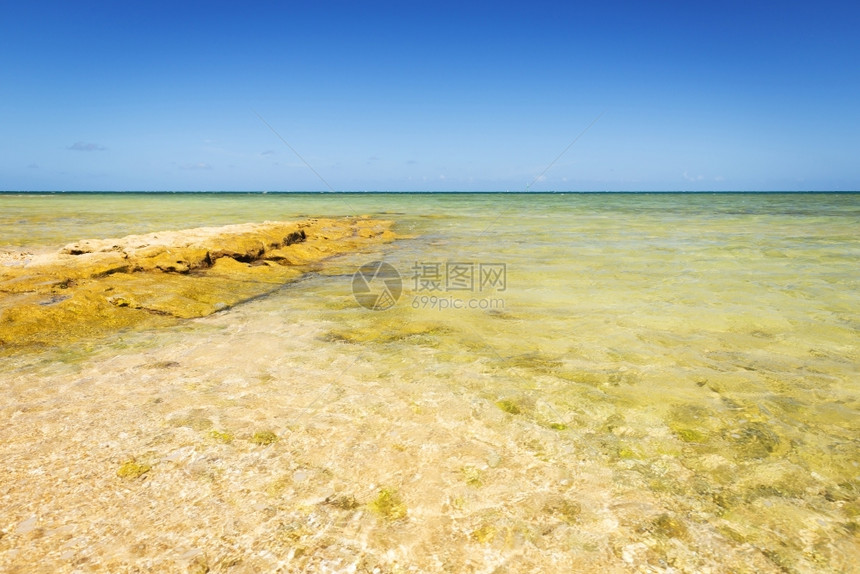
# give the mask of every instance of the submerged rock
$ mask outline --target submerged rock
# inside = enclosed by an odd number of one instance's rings
[[[332,494],[323,501],[323,504],[329,505],[344,510],[354,510],[360,506],[354,495],[348,494]]]
[[[223,431],[214,429],[209,432],[209,436],[214,439],[218,441],[223,443],[228,444],[232,443],[234,436],[232,432],[228,431]]]
[[[485,524],[473,530],[470,534],[470,538],[475,541],[481,543],[489,543],[496,537],[497,529],[493,524]]]
[[[658,536],[669,538],[686,539],[688,536],[688,531],[686,526],[682,521],[675,517],[665,513],[658,516],[645,526],[645,530],[649,531]]]
[[[134,479],[144,475],[151,470],[151,465],[144,463],[140,463],[133,459],[131,459],[122,464],[116,473],[119,478],[128,479]]]
[[[261,431],[255,432],[251,438],[251,442],[257,445],[262,446],[270,445],[275,443],[278,439],[277,435],[273,432],[269,430],[265,430]]]
[[[560,519],[567,524],[572,524],[576,522],[582,511],[580,503],[562,496],[552,496],[545,503],[543,509],[545,513],[552,515]]]
[[[762,459],[783,450],[784,446],[779,436],[767,425],[761,422],[751,422],[729,430],[723,434],[735,451],[738,457],[742,459]]]
[[[372,501],[368,505],[371,510],[385,520],[395,521],[406,517],[407,513],[407,507],[396,490],[383,488],[378,493],[377,497]]]
[[[495,403],[498,408],[507,413],[515,415],[521,414],[522,410],[517,402],[509,399],[503,399],[505,400],[500,400]]]
[[[271,222],[211,227],[128,236],[123,238],[85,240],[70,244],[56,252],[31,256],[25,263],[0,261],[0,349],[30,345],[50,345],[102,335],[131,326],[162,326],[175,320],[206,316],[275,290],[285,283],[296,280],[314,264],[332,256],[358,250],[370,245],[393,240],[392,222],[360,218],[312,219],[299,222]]]

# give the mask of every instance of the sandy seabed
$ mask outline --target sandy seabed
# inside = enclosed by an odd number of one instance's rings
[[[780,572],[761,546],[731,540],[695,501],[670,485],[696,479],[670,455],[654,463],[654,478],[666,477],[664,490],[656,490],[638,474],[609,463],[599,449],[600,438],[585,430],[542,427],[520,413],[507,411],[480,390],[489,375],[480,363],[448,373],[464,383],[456,389],[432,372],[416,372],[407,364],[380,372],[379,350],[358,351],[348,343],[326,343],[347,352],[314,359],[307,352],[325,340],[330,324],[306,321],[288,326],[252,303],[239,323],[228,312],[193,321],[193,328],[128,336],[82,360],[75,356],[6,371],[0,420],[0,506],[0,570],[7,572],[540,572]],[[856,537],[837,540],[825,549],[820,534],[826,525],[811,522],[806,537],[825,554],[822,571],[851,572],[857,556]],[[815,571],[813,561],[786,571]],[[760,510],[775,513],[794,510],[761,506]]]
[[[220,299],[205,299],[207,312],[144,330],[111,327],[111,336],[45,349],[3,353],[0,374],[0,572],[853,572],[860,561],[857,428],[856,267],[851,264],[857,237],[851,221],[762,217],[668,218],[662,208],[619,219],[561,211],[551,204],[543,217],[503,226],[490,242],[480,240],[489,221],[479,221],[452,235],[440,232],[418,240],[376,244],[376,251],[319,266],[286,286],[266,287],[259,298],[221,310]],[[410,306],[414,292],[385,314],[365,310],[349,294],[350,277],[359,264],[384,256],[404,270],[421,260],[506,261],[511,276],[506,309],[443,314]],[[163,311],[157,288],[118,299],[113,288],[110,313]],[[281,269],[230,261],[221,278]],[[51,286],[28,304],[47,312],[74,300],[55,301]],[[159,279],[186,279],[173,259],[160,262]],[[819,231],[823,237],[795,237],[799,228]],[[98,283],[89,284],[91,297],[104,297]],[[110,282],[130,280],[119,272],[106,276]]]

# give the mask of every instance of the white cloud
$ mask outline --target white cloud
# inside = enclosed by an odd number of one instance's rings
[[[198,162],[196,163],[191,163],[181,164],[178,168],[185,170],[211,170],[212,166],[210,164],[203,162]]]
[[[697,181],[701,181],[705,179],[704,175],[691,176],[686,170],[683,174],[683,178],[688,181],[694,182]]]
[[[94,151],[102,151],[107,149],[107,148],[98,144],[94,143],[78,141],[72,145],[67,147],[68,150],[77,151],[85,151],[89,152]]]

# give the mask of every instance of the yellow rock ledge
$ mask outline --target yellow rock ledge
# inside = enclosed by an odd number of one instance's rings
[[[0,259],[0,351],[33,345],[44,346],[105,335],[115,330],[136,325],[161,326],[182,319],[205,316],[272,291],[297,278],[326,258],[394,240],[392,222],[365,218],[313,219],[297,222],[265,222],[161,232],[114,239],[86,240],[71,244],[56,252],[27,257],[19,256]]]

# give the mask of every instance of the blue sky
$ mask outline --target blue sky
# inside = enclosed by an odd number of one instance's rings
[[[860,181],[860,8],[848,2],[522,2],[259,2],[248,4],[213,2],[33,1],[0,4],[0,190],[326,190],[326,185],[256,116],[261,115],[336,190],[428,191],[437,190],[585,191],[690,190],[859,190]],[[600,117],[538,181],[533,181],[587,126]]]

